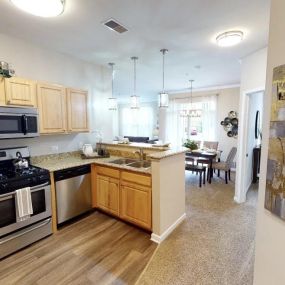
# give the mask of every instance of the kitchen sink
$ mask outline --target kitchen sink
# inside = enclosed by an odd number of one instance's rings
[[[117,159],[109,162],[111,163],[121,165],[125,165],[137,162],[138,162],[140,161],[133,159],[124,158],[120,159]]]
[[[128,166],[136,168],[149,168],[151,166],[151,162],[149,161],[138,161],[136,162],[135,162],[128,164]]]

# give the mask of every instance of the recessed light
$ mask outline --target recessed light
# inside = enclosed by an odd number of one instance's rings
[[[243,39],[244,34],[243,33],[242,31],[227,31],[217,36],[216,39],[217,44],[222,47],[227,47],[235,45],[240,43]]]
[[[65,0],[10,0],[15,6],[24,11],[31,14],[42,17],[54,17],[59,15],[63,13],[64,9]]]

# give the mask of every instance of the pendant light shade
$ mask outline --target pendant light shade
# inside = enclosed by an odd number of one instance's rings
[[[169,105],[169,97],[168,93],[160,93],[159,96],[159,107],[162,108],[167,108]]]
[[[112,95],[109,99],[108,97],[108,109],[111,110],[117,110],[117,98],[114,97],[114,65],[116,64],[112,63],[107,64],[112,68]]]
[[[64,9],[65,1],[63,0],[10,0],[15,6],[24,11],[33,15],[43,17],[55,17],[63,13]]]
[[[158,99],[158,104],[159,108],[167,108],[169,105],[169,98],[168,93],[165,92],[164,82],[165,80],[165,54],[169,51],[166,49],[161,49],[160,52],[161,52],[163,56],[162,73],[162,92],[159,94]]]
[[[136,95],[136,62],[138,59],[138,57],[134,57],[136,56],[132,57],[131,56],[131,60],[133,60],[134,64],[134,90],[133,94],[130,98],[131,100],[130,105],[131,109],[139,109],[140,105],[139,98],[140,97]]]

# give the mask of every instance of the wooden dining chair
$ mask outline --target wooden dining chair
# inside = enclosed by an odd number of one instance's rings
[[[225,173],[225,183],[228,184],[228,177],[230,181],[231,179],[230,173],[231,175],[230,169],[232,165],[232,164],[237,152],[237,148],[235,147],[233,147],[230,151],[227,157],[226,161],[220,162],[214,162],[212,166],[214,170],[215,169],[218,170],[218,178],[220,175],[220,170],[224,171]]]

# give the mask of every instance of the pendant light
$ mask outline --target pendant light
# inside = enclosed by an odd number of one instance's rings
[[[159,94],[158,102],[159,108],[167,108],[169,105],[169,97],[167,93],[165,91],[164,80],[165,82],[165,54],[169,51],[166,49],[161,49],[160,52],[162,53],[163,57],[162,74],[162,92],[160,93]]]
[[[182,110],[180,112],[180,116],[183,117],[191,117],[189,118],[201,117],[202,115],[202,111],[201,109],[197,109],[193,108],[192,100],[193,98],[193,84],[194,80],[189,80],[190,84],[190,107]]]
[[[139,109],[139,96],[136,95],[136,62],[138,59],[138,57],[134,57],[136,56],[132,57],[131,56],[131,60],[133,60],[134,64],[134,92],[132,96],[131,97],[131,109]]]
[[[108,97],[108,109],[111,110],[117,110],[117,98],[114,97],[114,67],[115,63],[111,63],[107,64],[112,68],[112,95],[109,99]]]

